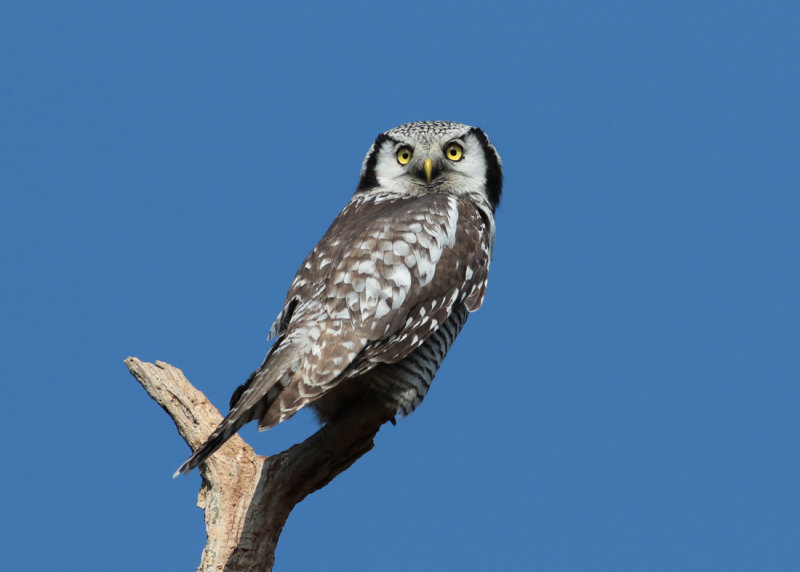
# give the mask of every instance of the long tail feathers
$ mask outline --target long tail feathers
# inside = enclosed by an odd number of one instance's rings
[[[237,389],[239,396],[234,395],[234,405],[228,414],[207,439],[173,474],[173,478],[189,472],[201,464],[218,449],[245,424],[254,419],[260,419],[288,382],[291,373],[287,372],[277,377],[269,374],[275,371],[271,368],[266,371],[260,369],[255,372],[244,386],[246,390]]]

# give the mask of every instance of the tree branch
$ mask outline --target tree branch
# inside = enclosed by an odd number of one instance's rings
[[[260,456],[237,434],[232,437],[199,468],[203,480],[198,499],[198,507],[205,509],[207,539],[198,571],[256,572],[270,571],[273,565],[275,549],[282,529],[292,509],[309,494],[323,487],[374,446],[374,438],[383,423],[390,419],[382,407],[374,407],[365,399],[346,414],[331,421],[303,442],[271,457]],[[131,373],[149,394],[171,417],[184,440],[195,450],[222,420],[220,413],[201,392],[191,385],[180,370],[164,362],[157,361],[155,365],[130,356],[124,361]]]

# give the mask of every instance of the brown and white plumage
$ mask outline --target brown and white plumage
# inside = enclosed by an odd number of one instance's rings
[[[411,413],[423,399],[435,374],[470,312],[482,306],[495,234],[494,213],[501,193],[502,173],[499,157],[481,129],[450,122],[407,123],[378,136],[365,158],[355,194],[301,266],[290,287],[282,310],[269,333],[277,339],[263,363],[233,395],[230,412],[207,440],[175,473],[185,473],[199,465],[243,425],[255,419],[264,430],[290,417],[305,405],[311,405],[323,422],[346,412],[364,395],[370,395],[369,405],[385,408],[388,415]]]

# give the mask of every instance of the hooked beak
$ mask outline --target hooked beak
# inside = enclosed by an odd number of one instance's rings
[[[430,158],[426,158],[423,165],[424,170],[428,184],[430,184],[432,179],[433,169],[433,162]]]

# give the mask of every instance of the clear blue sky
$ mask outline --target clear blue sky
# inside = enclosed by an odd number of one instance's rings
[[[3,402],[0,482],[4,495],[3,567],[9,570],[194,570],[204,543],[203,513],[194,506],[200,477],[169,478],[189,452],[168,418],[132,379],[121,361],[128,355],[175,364],[220,407],[265,355],[267,333],[297,266],[353,192],[364,153],[378,133],[406,121],[438,118],[483,126],[504,158],[506,182],[486,303],[468,322],[418,412],[381,430],[374,451],[292,513],[278,548],[277,570],[411,570],[708,571],[800,569],[800,175],[800,10],[795,2],[587,3],[436,3],[265,4],[7,3],[0,24],[0,212]],[[270,431],[244,430],[244,437],[264,454],[280,451],[315,430],[310,414]]]

